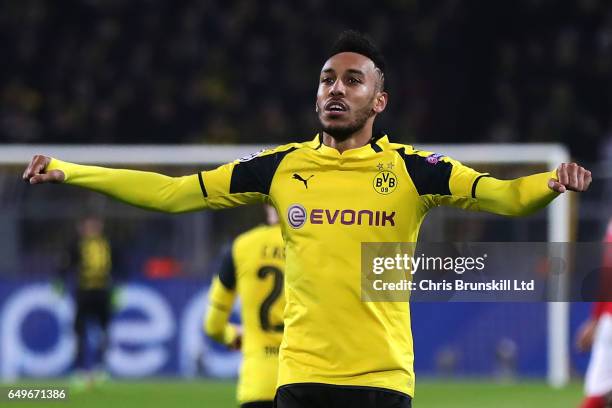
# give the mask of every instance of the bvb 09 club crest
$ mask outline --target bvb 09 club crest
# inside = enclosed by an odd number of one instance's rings
[[[396,189],[398,182],[396,175],[390,171],[381,171],[377,173],[373,180],[373,186],[375,191],[380,194],[386,195],[392,193]]]

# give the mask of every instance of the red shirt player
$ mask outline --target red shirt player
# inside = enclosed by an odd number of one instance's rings
[[[612,302],[595,302],[591,318],[583,324],[577,337],[577,346],[581,351],[585,351],[592,347],[592,352],[585,379],[585,398],[580,408],[597,408],[612,407]],[[612,290],[612,282],[610,278],[612,267],[612,233],[612,219],[608,225],[605,241],[607,243],[604,253],[602,284],[602,289],[608,291]],[[606,299],[609,299],[609,293],[603,293]]]

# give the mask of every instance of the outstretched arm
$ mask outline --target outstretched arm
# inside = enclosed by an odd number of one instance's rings
[[[66,183],[100,192],[132,205],[147,209],[175,213],[197,210],[207,206],[198,182],[198,175],[179,177],[172,177],[150,172],[79,165],[62,161],[44,156],[35,156],[24,173],[23,178],[31,184],[51,183]]]
[[[238,178],[234,173],[234,169],[238,166],[237,162],[230,163],[213,170],[182,177],[169,177],[158,173],[80,165],[61,161],[46,156],[36,155],[23,173],[23,179],[31,184],[52,183],[66,183],[96,191],[132,205],[147,209],[173,213],[187,212],[205,208],[218,209],[265,201],[267,194],[263,194],[254,182],[250,173],[240,172],[239,180],[244,188],[239,191],[232,191],[231,183]]]
[[[519,216],[530,214],[548,205],[555,197],[569,190],[579,192],[586,191],[592,180],[590,172],[574,163],[564,164],[553,172],[536,174],[511,180],[500,180],[486,176],[479,179],[475,189],[475,196],[479,210],[486,211],[502,215]]]
[[[426,210],[436,206],[443,205],[478,211],[486,211],[501,215],[518,216],[530,214],[544,207],[560,194],[568,190],[580,192],[587,190],[592,180],[590,172],[575,163],[563,163],[554,171],[532,175],[511,180],[498,180],[485,173],[481,173],[453,159],[440,154],[415,150],[411,148],[403,148],[398,150],[404,160],[407,172],[423,201]]]

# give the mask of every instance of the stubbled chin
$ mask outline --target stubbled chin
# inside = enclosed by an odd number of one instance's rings
[[[332,124],[342,122],[347,122],[349,118],[347,114],[326,114],[324,120],[324,121],[329,123]]]
[[[336,141],[341,142],[346,140],[357,130],[354,126],[335,124],[326,124],[322,123],[323,127],[323,131],[335,139]]]

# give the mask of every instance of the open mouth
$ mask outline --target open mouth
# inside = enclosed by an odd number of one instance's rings
[[[326,103],[324,107],[325,111],[331,113],[340,113],[348,111],[348,107],[344,102],[336,100],[334,100]]]

